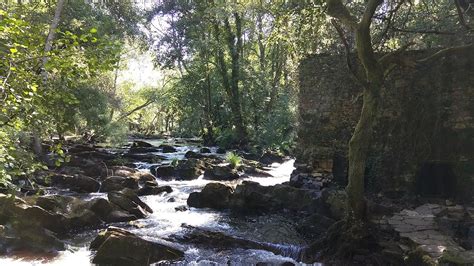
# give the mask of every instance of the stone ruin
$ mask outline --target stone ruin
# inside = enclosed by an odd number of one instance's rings
[[[403,195],[407,193],[428,197],[472,200],[474,184],[474,53],[465,53],[442,58],[430,64],[418,64],[409,68],[396,68],[388,75],[385,88],[382,93],[381,108],[374,131],[374,136],[366,171],[366,182],[367,190],[375,193],[382,192],[388,195]],[[321,184],[328,182],[346,185],[348,163],[347,159],[348,143],[358,119],[362,102],[360,85],[348,69],[345,56],[339,55],[318,54],[309,57],[301,62],[299,70],[300,89],[299,94],[299,116],[296,170],[293,176],[302,175],[313,177]],[[415,59],[424,57],[434,51],[408,51],[405,56]]]

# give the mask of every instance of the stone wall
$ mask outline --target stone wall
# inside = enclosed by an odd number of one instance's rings
[[[463,197],[472,196],[474,173],[474,55],[466,53],[441,59],[429,65],[420,64],[412,68],[394,69],[388,77],[382,98],[382,105],[374,132],[374,143],[371,150],[366,173],[367,188],[374,192],[411,192],[428,196]],[[345,57],[321,54],[309,57],[301,62],[299,72],[300,83],[297,164],[297,172],[304,172],[324,180],[331,180],[343,185],[347,179],[347,145],[359,116],[362,100],[360,96],[361,86],[348,70]],[[413,51],[406,55],[413,58],[421,58],[434,51]]]

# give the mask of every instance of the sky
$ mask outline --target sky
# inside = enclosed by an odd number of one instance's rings
[[[119,85],[128,82],[135,84],[136,89],[144,87],[157,87],[159,82],[163,77],[162,73],[159,69],[155,69],[153,63],[153,56],[151,52],[141,54],[133,53],[128,56],[125,61],[127,66],[123,66],[119,73],[117,81]]]
[[[164,76],[163,71],[154,67],[153,60],[154,56],[153,52],[140,53],[134,52],[135,48],[131,48],[130,52],[123,56],[124,61],[126,65],[119,71],[119,75],[117,81],[119,85],[125,83],[131,83],[135,84],[135,90],[144,87],[158,87]],[[162,32],[166,31],[169,26],[164,18],[157,16],[150,21],[151,28],[151,32],[144,26],[140,27],[147,35],[153,39],[158,39]],[[147,6],[156,1],[151,0],[142,0]],[[140,3],[140,0],[136,1]]]

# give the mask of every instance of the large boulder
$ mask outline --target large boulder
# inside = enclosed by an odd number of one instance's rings
[[[109,176],[116,176],[129,177],[138,172],[140,171],[138,170],[130,167],[124,166],[111,166],[109,170]]]
[[[107,230],[100,232],[91,244],[90,249],[97,251],[92,261],[93,263],[103,265],[149,265],[161,261],[174,261],[182,259],[184,257],[184,253],[180,250],[170,246],[159,243],[148,241],[141,238],[134,234],[119,228],[109,227]]]
[[[182,180],[191,180],[196,179],[203,173],[202,168],[204,168],[202,161],[195,159],[189,159],[187,160],[179,161],[179,162],[176,168],[177,179]]]
[[[228,208],[234,211],[246,213],[277,212],[285,209],[294,212],[319,210],[321,208],[320,199],[320,194],[315,191],[295,188],[291,186],[283,184],[272,186],[262,186],[256,182],[244,181],[233,190],[229,187],[218,183],[210,183],[200,192],[191,193],[188,199],[188,205],[192,207],[203,208],[207,207],[210,208],[221,209]]]
[[[22,251],[46,253],[54,254],[67,248],[61,240],[60,241],[54,233],[49,230],[37,226],[31,225],[26,226],[22,224],[14,224],[16,225],[5,227],[4,231],[0,232],[0,254],[10,252]]]
[[[65,219],[60,215],[49,212],[38,206],[32,206],[28,204],[23,200],[18,198],[0,194],[0,224],[2,224],[2,230],[0,230],[0,252],[20,250],[49,252],[53,252],[66,249],[64,243],[60,241],[52,231],[64,233],[66,228],[63,223]]]
[[[236,169],[232,168],[229,164],[224,164],[226,165],[217,165],[213,166],[210,168],[205,170],[204,174],[204,178],[212,180],[234,180],[239,178],[239,175]]]
[[[162,149],[162,152],[165,153],[172,153],[177,152],[177,149],[174,147],[170,145],[165,144],[161,144],[158,148]]]
[[[209,148],[205,147],[202,148],[198,151],[201,153],[211,153],[211,150]]]
[[[95,192],[99,191],[100,183],[94,179],[90,177],[83,175],[79,174],[71,176],[69,175],[56,174],[51,177],[51,181],[52,185],[56,186],[70,189],[71,191],[88,193]]]
[[[189,195],[187,202],[188,206],[192,207],[201,208],[206,208],[223,209],[229,207],[229,201],[233,191],[234,190],[230,187],[220,183],[210,183],[205,186],[201,192],[194,192]]]
[[[193,158],[197,159],[204,158],[205,156],[205,155],[197,153],[193,151],[187,151],[185,154],[185,158]]]
[[[155,166],[150,168],[150,172],[156,176],[158,178],[163,179],[167,179],[171,178],[175,176],[175,167],[171,165],[163,165],[159,166]]]
[[[186,180],[190,180],[197,179],[201,175],[203,171],[204,165],[202,161],[197,159],[189,159],[187,160],[183,160],[178,162],[177,166],[169,165],[163,165],[150,168],[150,172],[158,178],[167,180],[169,179]]]
[[[95,228],[100,226],[105,220],[102,220],[100,216],[91,209],[91,202],[82,200],[77,198],[59,195],[49,195],[36,198],[36,205],[53,214],[62,216],[60,221],[61,221],[65,231],[76,230],[86,228]]]
[[[138,218],[142,218],[146,217],[149,213],[153,213],[152,209],[145,203],[139,199],[135,191],[128,189],[122,189],[124,190],[109,192],[107,196],[110,202],[118,206],[123,210],[134,215]]]
[[[150,183],[150,185],[146,185],[138,190],[137,194],[140,196],[149,195],[157,195],[163,193],[170,193],[174,190],[169,186],[159,186],[154,184],[156,183]]]
[[[124,188],[137,189],[139,188],[138,181],[137,179],[130,177],[114,176],[110,176],[103,181],[100,188],[100,191],[103,192],[118,191],[123,189]]]
[[[104,221],[108,223],[117,222],[125,222],[135,220],[138,218],[136,216],[121,209],[117,206],[113,204],[106,199],[100,198],[96,198],[89,201],[90,210],[92,211]]]

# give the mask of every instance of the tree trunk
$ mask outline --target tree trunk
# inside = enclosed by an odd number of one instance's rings
[[[43,84],[46,85],[48,77],[45,67],[49,59],[48,54],[52,48],[52,44],[54,40],[56,31],[60,21],[60,17],[63,10],[64,6],[66,0],[58,0],[55,11],[54,17],[50,25],[48,36],[47,36],[44,49],[44,55],[42,59],[42,72],[41,72],[43,79]],[[38,158],[43,159],[43,152],[41,142],[41,137],[38,133],[39,130],[33,129],[32,137],[33,143],[33,151]]]
[[[379,104],[379,98],[376,92],[378,88],[372,89],[368,88],[364,90],[363,105],[358,123],[349,143],[349,182],[346,188],[346,190],[348,197],[348,210],[347,215],[350,220],[365,220],[366,214],[366,201],[364,195],[364,181],[366,162],[373,134],[373,127]]]
[[[43,74],[43,78],[46,82],[47,78],[47,73],[45,70],[45,66],[47,63],[49,58],[47,54],[51,51],[53,42],[55,38],[56,30],[59,24],[61,15],[63,10],[64,6],[66,0],[58,0],[55,11],[54,17],[50,26],[44,49],[44,56],[42,60]]]
[[[233,108],[234,123],[236,128],[237,136],[241,145],[247,143],[247,133],[244,124],[242,115],[242,111],[240,99],[239,83],[240,77],[240,52],[242,49],[242,45],[241,18],[237,13],[234,13],[236,32],[237,33],[233,34],[228,21],[229,20],[225,20],[225,24],[227,32],[227,37],[228,45],[231,55],[232,60],[231,77],[231,83],[230,81],[231,89],[231,104]]]
[[[232,61],[231,78],[229,79],[227,71],[227,67],[222,49],[218,45],[217,50],[216,59],[223,82],[223,86],[226,91],[229,100],[229,104],[232,112],[232,122],[236,129],[237,138],[239,139],[240,144],[245,144],[247,141],[247,133],[243,122],[240,98],[239,87],[238,87],[240,67],[239,60],[239,50],[242,45],[241,36],[241,22],[238,15],[234,14],[236,19],[237,37],[237,44],[234,44],[235,40],[235,36],[232,32],[228,20],[225,20],[225,25],[227,37],[227,42],[230,52]],[[219,26],[216,21],[214,25],[215,36],[218,43],[220,40],[220,33]]]

